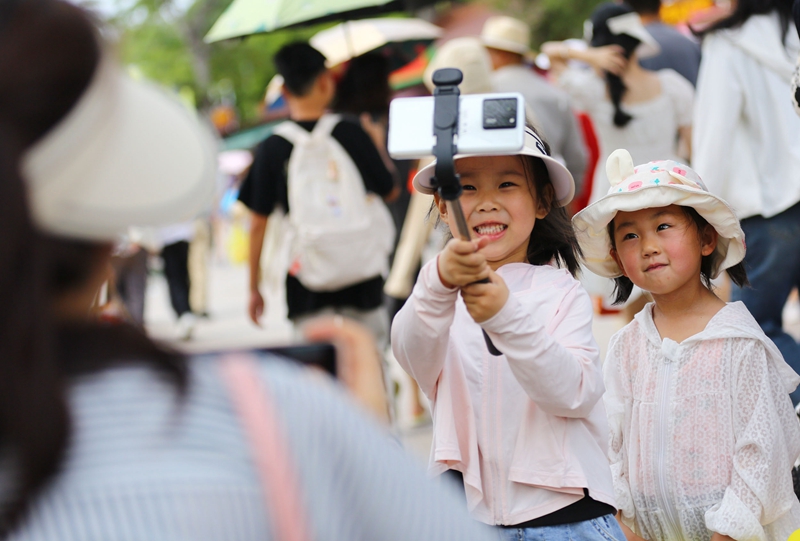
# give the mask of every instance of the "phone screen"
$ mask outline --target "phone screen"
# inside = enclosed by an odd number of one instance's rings
[[[334,346],[328,343],[317,343],[313,344],[304,344],[288,346],[282,346],[263,348],[258,349],[259,352],[269,353],[285,357],[303,364],[320,368],[332,376],[336,378],[336,352]]]

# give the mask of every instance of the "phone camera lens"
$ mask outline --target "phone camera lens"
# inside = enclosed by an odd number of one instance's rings
[[[496,98],[492,99],[487,99],[483,101],[483,129],[508,129],[516,127],[517,113],[517,100],[514,98]]]

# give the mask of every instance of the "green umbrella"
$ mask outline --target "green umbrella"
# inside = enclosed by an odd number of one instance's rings
[[[353,20],[393,12],[416,8],[435,3],[436,0],[233,0],[204,38],[207,43],[259,33],[263,33],[294,26],[302,26],[337,20]]]

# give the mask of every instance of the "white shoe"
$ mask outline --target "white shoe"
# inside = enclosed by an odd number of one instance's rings
[[[193,334],[197,321],[197,317],[191,312],[186,312],[179,317],[177,324],[179,338],[185,341],[190,340]]]

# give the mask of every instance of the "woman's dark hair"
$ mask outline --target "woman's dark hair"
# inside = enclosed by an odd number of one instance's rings
[[[273,60],[277,71],[284,79],[284,85],[291,94],[300,97],[308,94],[318,76],[326,70],[324,55],[306,42],[293,42],[282,47],[275,55]]]
[[[115,363],[137,360],[156,368],[185,390],[187,378],[185,364],[182,357],[160,349],[135,328],[126,326],[104,327],[98,324],[57,322],[53,312],[54,300],[66,292],[87,283],[109,246],[57,238],[38,231],[32,222],[20,167],[24,153],[67,114],[90,83],[101,54],[95,26],[81,9],[61,0],[42,0],[35,2],[4,2],[0,10],[0,208],[0,299],[4,300],[0,318],[0,451],[11,467],[11,487],[0,502],[0,539],[20,523],[31,503],[58,472],[70,441],[71,427],[66,395],[70,376],[98,371]]]
[[[734,8],[730,15],[714,23],[707,28],[701,31],[696,31],[692,29],[695,34],[701,37],[719,30],[737,28],[746,23],[751,16],[757,15],[768,14],[774,11],[778,13],[780,24],[782,40],[784,44],[790,23],[793,19],[792,8],[793,0],[737,0]]]
[[[792,9],[792,14],[795,28],[800,38],[800,0],[795,0]]]
[[[617,45],[621,47],[625,58],[629,59],[641,42],[635,37],[625,34],[613,34],[609,28],[607,21],[611,18],[633,12],[629,6],[621,4],[606,3],[597,7],[590,17],[590,21],[592,25],[592,35],[590,43],[591,47],[600,47],[610,45]],[[621,103],[627,88],[620,77],[609,72],[605,72],[606,81],[609,94],[614,110],[613,122],[616,127],[625,127],[633,117],[622,109]]]
[[[378,117],[388,115],[391,90],[389,83],[389,62],[383,55],[376,53],[369,53],[352,59],[349,64],[344,75],[337,85],[335,96],[332,106],[332,110],[338,113],[351,114],[357,115],[366,112]]]
[[[613,304],[621,304],[627,301],[633,289],[634,284],[629,278],[622,276],[614,279],[614,299]],[[701,258],[701,279],[706,288],[713,290],[711,274],[719,256],[716,250],[710,254]],[[749,283],[743,261],[725,269],[732,282],[740,287],[747,287]],[[685,215],[693,222],[700,236],[709,224],[707,220],[702,217],[693,207],[679,206]],[[607,225],[607,229],[612,248],[616,249],[614,233],[614,219]]]

